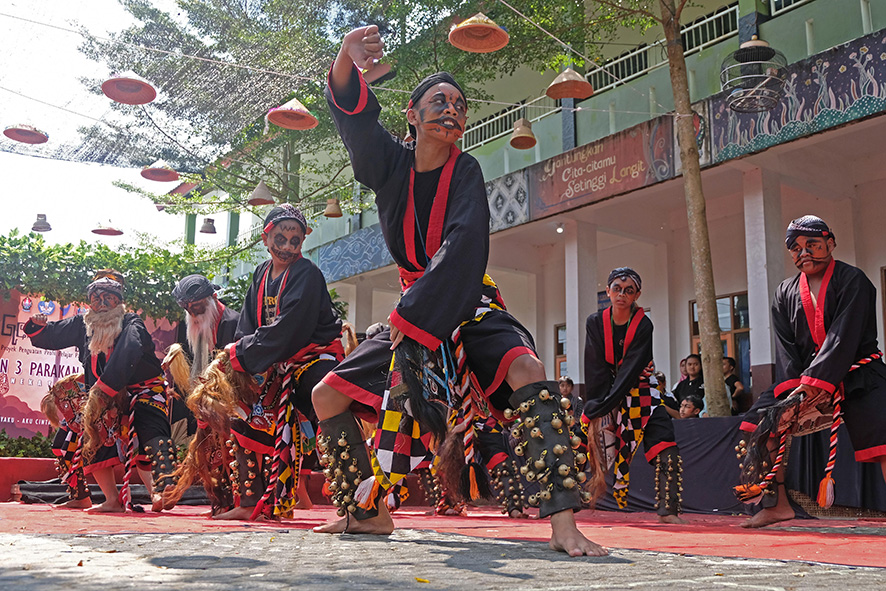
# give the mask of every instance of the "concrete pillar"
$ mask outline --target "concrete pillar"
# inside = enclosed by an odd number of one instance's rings
[[[745,241],[747,264],[751,367],[754,393],[758,395],[772,384],[774,377],[774,333],[772,328],[770,309],[773,295],[777,287],[784,279],[784,226],[782,215],[780,179],[778,174],[758,168],[743,172]]]
[[[353,320],[356,331],[363,332],[372,322],[373,298],[373,288],[371,282],[363,277],[358,277],[355,285],[356,291],[353,314],[350,315]]]
[[[566,352],[569,376],[578,384],[584,384],[584,367],[583,358],[585,335],[585,323],[588,316],[596,310],[597,300],[597,225],[567,219],[564,223],[565,235],[565,304],[567,337]]]

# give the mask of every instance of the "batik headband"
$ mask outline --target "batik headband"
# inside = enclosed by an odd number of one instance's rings
[[[638,290],[642,289],[642,282],[638,273],[629,267],[622,267],[613,269],[609,275],[607,282],[607,287],[612,284],[614,280],[618,279],[625,280],[630,280],[634,282]]]
[[[289,203],[285,203],[272,209],[268,214],[265,219],[263,232],[267,234],[273,229],[273,227],[282,221],[290,219],[296,221],[302,227],[303,231],[307,234],[308,227],[304,216],[301,211]]]
[[[179,305],[183,307],[190,303],[202,300],[213,295],[218,287],[214,285],[204,276],[198,274],[194,274],[185,277],[178,282],[172,292],[173,297]]]
[[[791,221],[787,228],[786,233],[785,243],[788,249],[792,248],[797,238],[801,236],[828,238],[835,238],[833,233],[825,222],[819,217],[812,215],[806,215]]]
[[[87,288],[87,297],[90,298],[95,294],[104,293],[109,293],[116,296],[121,300],[123,300],[123,286],[118,282],[108,277],[103,277],[91,283]]]

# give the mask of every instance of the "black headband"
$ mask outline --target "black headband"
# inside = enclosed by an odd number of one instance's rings
[[[118,282],[108,277],[103,277],[90,283],[87,289],[87,297],[91,299],[91,295],[105,292],[116,296],[121,300],[123,300],[123,286]]]
[[[467,102],[465,95],[461,87],[455,80],[452,75],[445,71],[432,74],[423,79],[413,91],[411,95],[407,108],[414,108],[427,91],[438,84],[443,83],[447,83],[455,87],[465,101]],[[416,129],[409,123],[409,130],[413,137],[416,137]]]
[[[198,274],[194,274],[185,277],[176,284],[172,292],[173,297],[179,305],[183,307],[190,303],[202,300],[213,295],[218,287],[214,285],[204,276]]]
[[[834,234],[822,219],[813,215],[806,215],[799,218],[792,220],[788,226],[786,232],[785,243],[788,249],[792,248],[797,237],[802,236],[828,238],[835,238]]]
[[[629,267],[621,267],[612,270],[609,275],[607,282],[607,287],[611,285],[613,281],[617,279],[626,280],[631,279],[636,285],[638,290],[642,289],[642,282],[638,273]]]

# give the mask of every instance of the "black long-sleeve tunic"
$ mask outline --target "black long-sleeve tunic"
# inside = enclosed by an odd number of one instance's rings
[[[624,328],[624,341],[620,344],[621,337],[619,329],[610,325],[608,309],[589,316],[586,323],[585,369],[586,401],[583,413],[589,420],[608,414],[623,401],[632,389],[638,387],[641,375],[653,358],[652,340],[653,324],[640,308]]]
[[[153,342],[142,320],[135,313],[126,313],[123,319],[122,330],[108,356],[102,353],[97,356],[91,354],[88,347],[89,341],[83,316],[79,315],[40,326],[29,320],[24,327],[24,332],[28,335],[35,346],[50,350],[59,350],[74,346],[78,348],[79,359],[84,368],[87,389],[97,384],[109,397],[129,386],[138,384],[162,375],[161,363],[156,356]]]
[[[415,159],[414,144],[407,144],[390,134],[377,122],[381,106],[355,66],[347,91],[334,95],[327,85],[326,95],[334,121],[350,156],[355,178],[375,192],[381,228],[392,257],[400,268],[401,282],[407,288],[391,316],[390,322],[406,335],[433,350],[449,337],[462,321],[471,318],[480,302],[489,248],[489,212],[482,172],[476,159],[453,146],[449,162],[439,171],[416,173],[413,168]],[[432,186],[422,175],[435,176],[439,174],[436,190],[420,190],[418,185]],[[416,190],[409,190],[414,182]]]
[[[264,320],[263,304],[272,263],[270,260],[262,263],[255,270],[252,283],[248,289],[240,316],[232,351],[231,362],[234,369],[254,374],[262,373],[272,365],[294,357],[304,351],[332,343],[341,337],[341,322],[333,306],[322,272],[309,260],[302,257],[291,264],[283,275],[276,297],[276,318],[269,324]]]

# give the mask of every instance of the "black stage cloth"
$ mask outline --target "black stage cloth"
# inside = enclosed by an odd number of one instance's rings
[[[739,462],[734,448],[742,438],[747,439],[748,434],[739,431],[741,417],[708,418],[673,420],[676,439],[683,461],[683,510],[688,513],[722,514],[751,513],[756,511],[756,506],[748,506],[738,502],[732,492],[732,487],[739,484]],[[835,483],[835,506],[859,507],[886,512],[886,487],[878,464],[855,462],[853,449],[844,425],[840,429],[835,468],[833,472]],[[794,439],[791,447],[785,484],[789,490],[798,490],[815,500],[827,460],[829,431],[824,431]],[[642,453],[637,453],[631,465],[628,511],[654,511],[654,467],[646,462]],[[598,509],[619,510],[611,494],[612,477],[611,472],[607,476],[608,490],[597,503]]]

